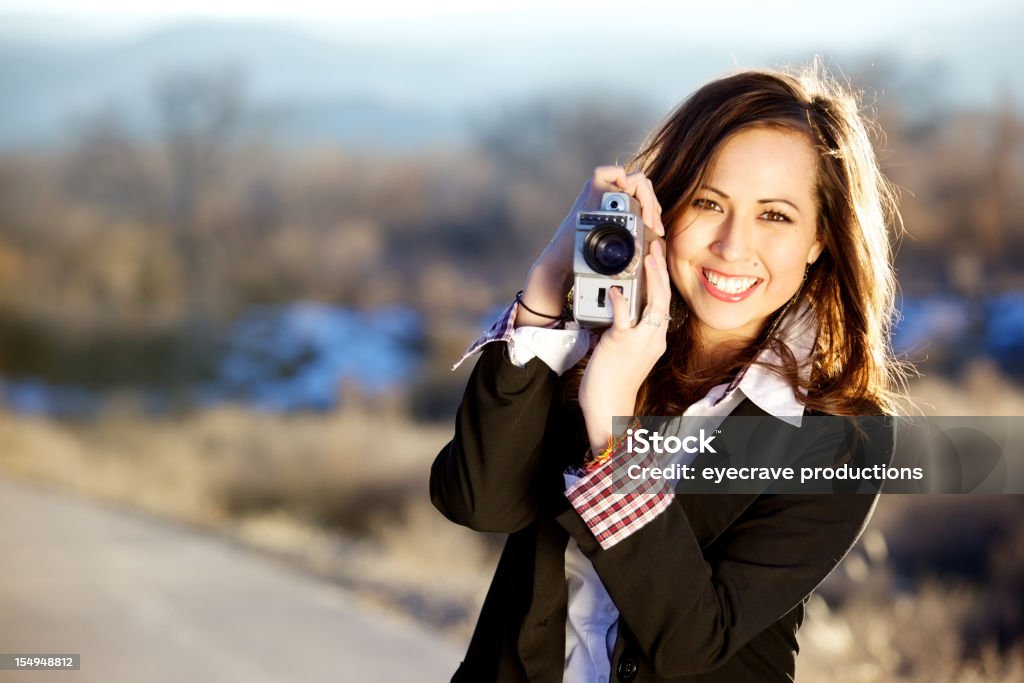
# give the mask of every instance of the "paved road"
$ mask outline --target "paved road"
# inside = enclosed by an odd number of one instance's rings
[[[204,683],[270,683],[447,681],[461,657],[456,647],[403,620],[370,611],[353,600],[344,590],[217,538],[0,477],[0,653],[81,653],[80,671],[30,672],[0,671],[0,682]]]

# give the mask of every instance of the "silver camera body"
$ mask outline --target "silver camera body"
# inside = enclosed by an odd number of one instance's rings
[[[578,212],[576,223],[574,262],[573,317],[580,325],[586,327],[604,327],[612,324],[613,316],[609,292],[612,287],[619,287],[627,299],[631,325],[639,321],[645,298],[643,268],[643,262],[651,236],[642,221],[640,203],[626,192],[605,192],[602,198],[600,210]]]

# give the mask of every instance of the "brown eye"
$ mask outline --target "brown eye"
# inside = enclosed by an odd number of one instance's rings
[[[712,200],[707,198],[698,198],[693,201],[692,205],[694,208],[708,210],[719,211],[721,210],[718,204]]]
[[[771,210],[773,211],[767,211],[762,215],[770,222],[791,222],[791,219],[787,215],[777,211]]]

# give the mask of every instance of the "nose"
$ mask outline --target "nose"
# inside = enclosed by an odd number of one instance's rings
[[[752,236],[750,232],[751,227],[742,218],[734,214],[726,216],[719,226],[710,249],[715,255],[728,262],[739,262],[749,259],[752,253]]]

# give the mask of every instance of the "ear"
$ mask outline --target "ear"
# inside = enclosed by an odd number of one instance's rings
[[[822,240],[818,239],[811,246],[808,253],[807,260],[807,265],[814,264],[824,250],[824,244]]]

